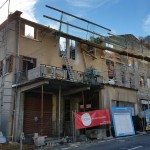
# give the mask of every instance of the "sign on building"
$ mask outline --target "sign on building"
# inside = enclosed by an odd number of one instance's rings
[[[146,117],[146,121],[147,125],[146,126],[146,130],[150,130],[150,109],[147,109],[145,112]]]
[[[134,135],[135,133],[135,132],[132,119],[132,107],[112,107],[111,110],[112,118],[114,127],[115,135],[116,136],[121,136]]]
[[[110,124],[111,124],[110,117],[110,115],[109,110],[105,109],[106,110],[99,110],[84,112],[76,112],[75,115],[75,125],[76,129],[79,129],[92,127],[101,125]]]

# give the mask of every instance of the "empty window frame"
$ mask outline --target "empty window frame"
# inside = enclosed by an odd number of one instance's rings
[[[67,45],[67,43],[66,38],[60,37],[59,40],[59,55],[62,56],[64,54],[62,53],[66,53]]]
[[[150,87],[150,78],[147,78],[147,85],[149,89]]]
[[[65,114],[64,118],[65,116],[65,121],[70,121],[71,120],[71,116],[70,118],[71,114],[70,101],[71,100],[67,99],[66,98],[64,106],[65,112]]]
[[[106,47],[113,48],[114,46],[112,44],[106,43]]]
[[[69,45],[70,43],[69,47],[70,51],[70,58],[74,60],[76,59],[76,42],[74,40],[70,40]]]
[[[122,85],[125,85],[125,72],[123,72],[122,71],[121,76]]]
[[[88,44],[87,50],[90,54],[95,55],[95,48],[93,46],[89,45]]]
[[[77,55],[76,48],[76,41],[68,39],[61,37],[59,39],[59,55],[62,56],[64,52],[65,53],[66,53],[68,57],[69,58],[75,60],[76,58],[76,53]]]
[[[8,73],[12,72],[13,66],[13,56],[11,54],[6,60],[5,73]]]
[[[22,71],[26,71],[25,72],[28,70],[32,69],[36,67],[36,59],[35,58],[31,58],[29,57],[23,56],[22,67]]]
[[[33,39],[38,39],[38,30],[34,27],[27,24],[24,24],[23,27],[23,35],[26,37]]]
[[[105,54],[106,58],[113,58],[114,57],[114,53],[108,50],[105,50]]]
[[[134,59],[129,57],[128,60],[128,67],[133,67],[134,61],[132,60]]]
[[[140,76],[140,87],[145,87],[144,80],[144,76]]]
[[[113,79],[115,76],[114,63],[113,61],[107,59],[106,62],[106,64],[108,68],[108,75],[109,79]]]

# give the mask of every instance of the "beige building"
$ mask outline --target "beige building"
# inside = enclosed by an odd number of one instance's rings
[[[99,44],[94,43],[72,35],[67,34],[28,20],[21,18],[21,12],[17,11],[9,16],[8,19],[0,25],[0,109],[0,128],[6,136],[17,140],[22,132],[27,136],[33,136],[34,133],[38,133],[42,135],[46,135],[50,137],[57,137],[69,135],[72,135],[74,125],[72,116],[74,111],[86,111],[100,109],[109,109],[113,106],[129,106],[133,107],[133,115],[138,115],[141,109],[142,103],[148,104],[150,97],[149,93],[150,89],[149,59],[149,50],[139,43],[141,42],[132,35],[128,35],[117,37],[117,45],[111,42],[111,44],[104,41]]]

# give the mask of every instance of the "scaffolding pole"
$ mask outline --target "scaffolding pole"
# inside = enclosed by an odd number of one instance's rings
[[[60,119],[61,121],[60,111],[61,107],[60,109],[61,103],[60,105],[61,101],[61,84],[59,87],[59,103],[58,101],[59,105],[59,113],[58,126],[58,137],[60,140]]]

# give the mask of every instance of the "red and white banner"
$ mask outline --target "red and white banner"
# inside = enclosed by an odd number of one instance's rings
[[[110,115],[109,110],[105,109],[106,110],[98,110],[86,112],[76,112],[75,115],[75,125],[76,129],[79,129],[92,127],[101,125],[110,124],[111,124],[110,117]]]

